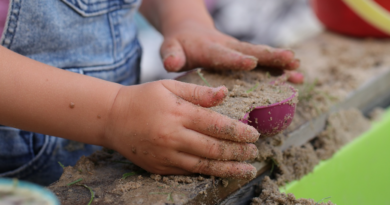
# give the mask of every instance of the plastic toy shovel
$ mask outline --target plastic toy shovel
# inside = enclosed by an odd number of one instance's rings
[[[262,137],[266,137],[273,136],[279,133],[288,127],[292,121],[295,112],[296,106],[296,101],[295,104],[293,100],[296,95],[296,90],[290,86],[290,88],[294,93],[288,98],[282,101],[269,105],[256,107],[251,111],[245,115],[241,122],[248,124],[256,128],[260,133]]]

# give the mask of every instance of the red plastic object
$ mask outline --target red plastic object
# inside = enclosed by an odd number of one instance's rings
[[[262,137],[268,137],[273,136],[279,133],[288,127],[291,123],[295,113],[296,108],[296,104],[292,103],[292,99],[296,96],[296,90],[290,86],[293,93],[290,97],[280,102],[275,103],[267,106],[261,106],[254,108],[251,112],[246,114],[242,120],[239,121],[250,125],[256,128],[260,133]]]
[[[357,37],[368,37],[385,38],[390,36],[379,30],[368,23],[360,17],[353,11],[341,0],[311,0],[312,7],[319,20],[330,30],[340,33]],[[384,8],[390,12],[390,0],[373,0]]]

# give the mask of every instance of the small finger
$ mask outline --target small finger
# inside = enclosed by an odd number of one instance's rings
[[[244,54],[249,55],[255,56],[258,60],[258,65],[263,66],[274,67],[288,70],[292,70],[297,69],[300,65],[300,60],[295,58],[295,54],[292,50],[284,49],[273,48],[268,46],[262,45],[255,45],[244,42],[234,41],[229,44],[229,47],[240,52]]]
[[[290,72],[287,72],[288,77],[288,81],[295,84],[302,84],[304,81],[304,75],[301,73],[292,71],[288,71]]]
[[[182,47],[180,43],[175,39],[165,39],[160,49],[161,57],[162,58],[165,69],[170,72],[176,72],[180,70],[184,67],[186,61],[186,57]]]
[[[244,162],[224,161],[210,160],[183,153],[177,155],[176,161],[178,162],[179,166],[186,170],[190,172],[215,176],[223,178],[230,178],[245,179],[249,180],[255,178],[257,171],[255,167],[250,164]]]
[[[234,142],[225,140],[220,140],[210,137],[204,135],[191,130],[187,130],[186,135],[179,138],[180,140],[178,150],[186,153],[204,158],[222,160],[228,160],[243,161],[247,160],[254,159],[258,156],[258,151],[257,147],[253,144],[243,143]]]
[[[226,96],[227,96],[228,92],[227,88],[223,86],[215,88],[186,83],[170,80],[172,81],[164,81],[163,84],[167,89],[176,95],[185,100],[194,104],[199,105],[203,107],[210,107],[215,106],[222,102]]]
[[[215,137],[215,138],[233,141],[238,142],[253,142],[257,141],[260,135],[258,131],[253,127],[245,124],[237,120],[232,119],[228,117],[215,112],[209,109],[204,108],[197,106],[191,106],[191,108],[186,110],[189,114],[189,116],[183,119],[183,125],[187,128],[203,134],[209,136]]]

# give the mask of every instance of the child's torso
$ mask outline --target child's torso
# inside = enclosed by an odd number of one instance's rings
[[[89,73],[103,79],[117,82],[132,75],[134,75],[123,84],[135,84],[139,74],[139,68],[134,68],[138,61],[141,51],[137,39],[137,29],[134,21],[134,17],[141,0],[33,0],[0,0],[5,5],[10,1],[10,10],[8,20],[4,28],[1,45],[20,54],[41,62],[57,67],[80,73]],[[121,68],[133,69],[132,73],[125,74],[113,69]]]

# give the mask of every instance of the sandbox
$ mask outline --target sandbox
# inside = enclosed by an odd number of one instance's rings
[[[118,154],[109,150],[99,152],[90,157],[82,158],[75,167],[67,167],[59,181],[48,187],[59,197],[62,204],[87,204],[91,197],[89,190],[81,186],[67,186],[67,184],[82,178],[81,184],[85,184],[95,192],[95,198],[91,204],[248,204],[262,193],[261,182],[265,176],[270,176],[279,185],[283,186],[286,182],[301,178],[310,172],[319,161],[331,157],[340,147],[330,146],[334,141],[326,141],[328,119],[333,113],[351,108],[355,109],[349,115],[362,117],[361,112],[366,113],[375,107],[388,104],[390,97],[388,90],[390,86],[390,41],[367,39],[353,39],[329,33],[324,33],[295,47],[294,50],[303,63],[300,69],[305,75],[305,85],[293,85],[299,92],[295,116],[290,125],[283,133],[267,138],[261,138],[256,144],[261,152],[256,161],[249,162],[258,169],[255,180],[222,179],[201,175],[185,176],[158,176],[147,173]],[[346,133],[344,129],[340,131],[330,129],[327,133]],[[369,127],[359,126],[359,132],[365,131]],[[296,158],[298,163],[293,164],[292,158]],[[270,78],[277,78],[271,75]],[[303,153],[313,153],[308,155]],[[326,195],[321,198],[329,197]],[[340,138],[331,138],[335,140]]]

